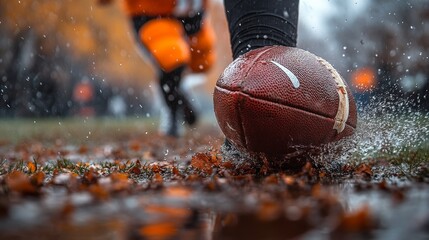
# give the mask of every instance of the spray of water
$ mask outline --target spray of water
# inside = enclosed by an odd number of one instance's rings
[[[342,164],[353,163],[363,163],[379,159],[392,159],[404,156],[403,162],[407,165],[407,154],[423,151],[429,147],[429,114],[425,112],[416,111],[407,100],[401,100],[390,98],[379,100],[374,99],[369,104],[359,107],[359,119],[357,128],[355,134],[351,137],[342,140],[338,142],[329,144],[323,147],[322,154],[316,155],[316,162],[326,165],[333,162]]]
[[[296,153],[292,153],[283,158],[285,162],[295,159],[303,153],[308,156],[320,167],[330,171],[339,171],[339,167],[349,163],[355,164],[364,163],[379,159],[385,159],[406,156],[411,152],[429,148],[429,113],[414,110],[410,103],[405,100],[401,100],[390,98],[385,98],[381,100],[374,99],[369,104],[359,107],[358,125],[354,135],[336,142],[328,144],[313,152],[308,153],[305,147],[297,148]],[[252,156],[236,149],[232,146],[224,146],[221,151],[225,159],[231,159],[239,165],[250,162],[257,166],[258,161],[258,157]],[[407,164],[406,159],[404,159],[404,164]]]

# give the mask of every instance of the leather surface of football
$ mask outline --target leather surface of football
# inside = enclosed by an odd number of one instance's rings
[[[293,146],[316,146],[326,143],[332,142],[353,134],[356,127],[357,118],[356,105],[349,88],[335,69],[325,60],[313,54],[301,49],[281,46],[271,46],[253,50],[234,60],[225,70],[217,82],[214,92],[214,109],[218,123],[226,138],[236,146],[251,152],[260,152],[272,154],[288,153]]]

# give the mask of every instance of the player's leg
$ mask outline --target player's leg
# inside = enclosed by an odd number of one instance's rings
[[[163,98],[168,109],[169,119],[166,128],[168,129],[163,129],[167,135],[178,136],[178,120],[181,118],[182,110],[188,109],[187,104],[188,102],[184,95],[181,91],[180,86],[184,69],[190,63],[190,54],[189,45],[185,39],[185,33],[181,22],[175,19],[169,18],[151,17],[135,17],[133,21],[135,28],[138,33],[139,40],[143,45],[145,50],[153,60],[158,69],[158,78]],[[187,112],[182,116],[188,124],[194,124],[196,116],[188,116],[191,115]]]
[[[231,45],[234,59],[240,55],[257,48],[274,45],[296,46],[298,17],[298,10],[299,0],[236,0],[224,0],[227,19],[231,37]]]
[[[178,18],[182,23],[189,42],[191,57],[189,65],[189,70],[193,73],[204,73],[211,69],[215,61],[215,52],[214,50],[215,34],[211,24],[209,22],[205,17],[205,12],[201,10],[187,16]],[[185,119],[189,123],[194,123],[197,119],[197,115],[193,106],[186,98],[183,98],[183,107]]]
[[[180,19],[183,24],[186,34],[187,34],[191,52],[191,58],[189,66],[191,71],[194,73],[202,73],[206,72],[211,69],[214,64],[216,58],[214,48],[215,38],[215,34],[211,24],[205,17],[205,13],[202,11],[192,16],[185,17]]]
[[[297,38],[298,15],[299,5],[299,0],[224,0],[225,9],[230,35],[231,46],[234,59],[243,54],[255,49],[266,46],[279,45],[294,47],[296,46]],[[232,145],[226,138],[223,147],[223,152],[230,152],[232,149]]]

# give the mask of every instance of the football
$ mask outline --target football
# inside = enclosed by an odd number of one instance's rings
[[[296,146],[316,146],[335,141],[353,134],[356,127],[357,117],[356,105],[351,92],[345,81],[333,67],[325,60],[307,51],[297,48],[278,46],[271,46],[253,50],[235,59],[225,70],[218,80],[213,94],[215,114],[220,128],[228,140],[237,147],[255,153],[279,154],[288,153]]]

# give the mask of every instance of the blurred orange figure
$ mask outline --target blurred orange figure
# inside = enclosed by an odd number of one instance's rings
[[[94,97],[94,89],[90,82],[85,80],[83,80],[83,81],[76,84],[73,91],[73,99],[77,105],[77,109],[76,114],[80,116],[94,116],[95,114],[95,110],[91,105],[91,101],[93,101]]]
[[[211,68],[215,61],[214,46],[215,37],[213,29],[205,17],[205,12],[207,8],[208,0],[122,0],[124,10],[130,18],[136,34],[136,37],[157,67],[160,86],[165,103],[169,110],[169,126],[165,129],[165,133],[172,136],[179,136],[178,121],[183,120],[190,125],[194,124],[197,120],[197,116],[191,104],[180,88],[182,76],[185,69],[189,69],[193,72],[205,72]],[[108,4],[114,0],[98,0],[99,4]]]
[[[377,83],[376,81],[376,77],[375,73],[373,69],[369,67],[364,67],[359,69],[358,69],[352,74],[351,81],[353,86],[357,91],[362,92],[371,90],[375,88]]]

